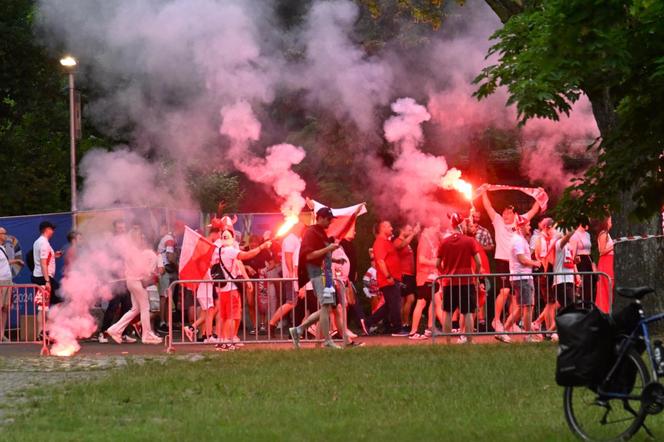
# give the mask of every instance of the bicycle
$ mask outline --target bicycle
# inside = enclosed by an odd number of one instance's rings
[[[664,319],[664,312],[646,318],[640,299],[655,291],[647,286],[635,288],[616,288],[617,295],[634,300],[623,312],[630,308],[637,312],[636,325],[630,330],[617,336],[615,345],[617,349],[614,363],[598,385],[570,387],[564,389],[564,410],[566,420],[572,432],[583,440],[592,441],[618,441],[630,439],[641,427],[654,439],[653,433],[645,426],[645,417],[661,412],[664,408],[664,387],[659,381],[658,367],[650,338],[649,325]],[[645,349],[652,368],[648,368],[641,355]]]

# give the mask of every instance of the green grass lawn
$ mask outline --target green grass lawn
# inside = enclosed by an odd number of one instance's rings
[[[468,441],[483,440],[504,441],[573,440],[564,420],[562,408],[562,389],[554,383],[555,346],[543,345],[511,345],[376,347],[334,351],[245,351],[209,355],[197,362],[174,360],[164,363],[130,364],[102,379],[48,387],[44,399],[29,398],[14,423],[0,429],[0,440],[179,440],[319,440],[413,441],[421,440]],[[647,421],[658,436],[664,437],[662,416]]]

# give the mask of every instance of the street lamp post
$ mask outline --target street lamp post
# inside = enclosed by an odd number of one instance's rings
[[[69,93],[70,115],[70,175],[71,197],[72,227],[76,229],[77,196],[76,175],[76,122],[75,107],[76,109],[75,96],[74,70],[77,63],[76,59],[71,56],[65,56],[60,61],[61,65],[64,66],[68,74]]]

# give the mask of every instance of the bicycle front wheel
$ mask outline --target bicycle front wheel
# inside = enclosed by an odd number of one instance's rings
[[[630,399],[602,397],[588,387],[566,387],[564,391],[564,408],[566,420],[572,432],[584,440],[591,441],[621,441],[629,439],[632,435],[638,431],[646,416],[640,400],[643,390],[650,380],[650,374],[639,354],[631,349],[626,355],[613,376],[616,379],[609,382],[611,391],[629,395]]]

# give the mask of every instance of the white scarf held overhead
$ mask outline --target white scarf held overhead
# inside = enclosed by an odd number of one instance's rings
[[[541,208],[542,212],[546,211],[549,199],[548,195],[544,189],[540,187],[536,188],[523,187],[506,185],[501,185],[483,184],[474,191],[473,199],[480,197],[484,192],[488,191],[511,190],[515,190],[520,191],[530,196],[535,199]]]

